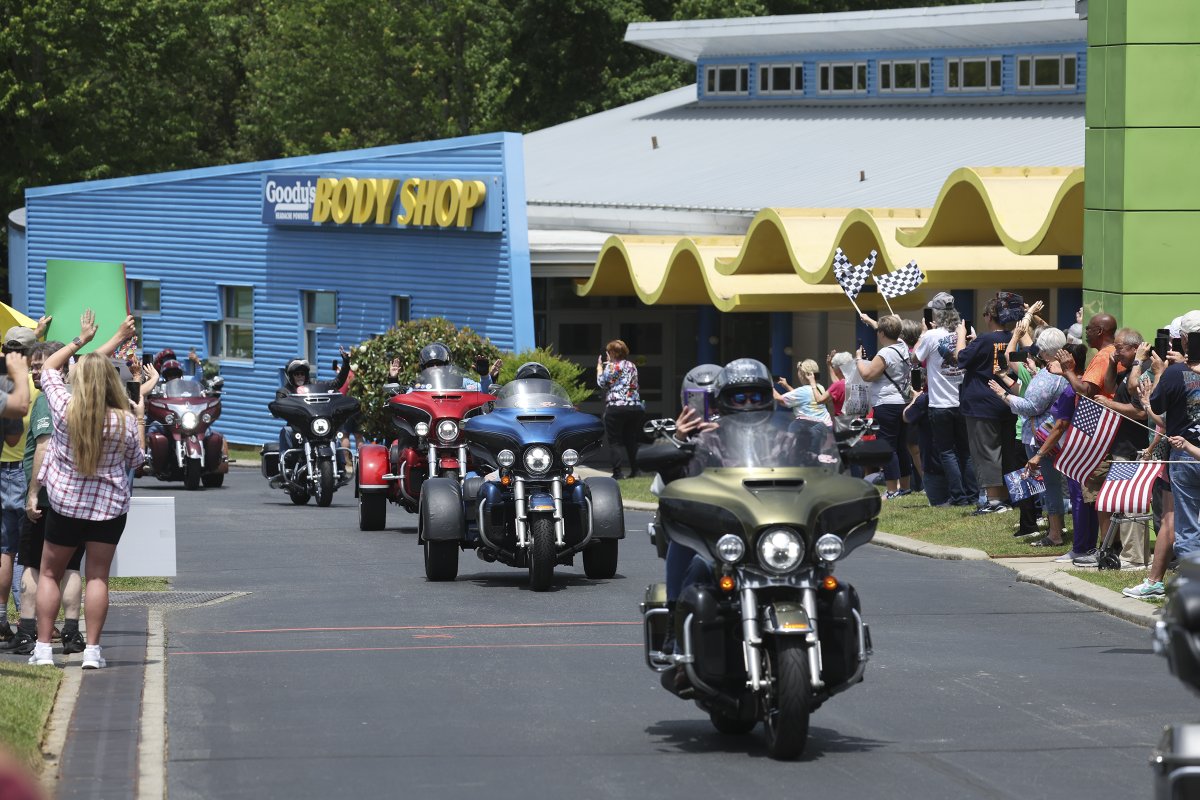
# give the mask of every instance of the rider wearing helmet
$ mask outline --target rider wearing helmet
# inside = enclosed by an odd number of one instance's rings
[[[419,354],[419,360],[418,371],[437,366],[448,366],[451,362],[451,354],[449,348],[444,344],[440,342],[434,342],[422,348]]]
[[[514,380],[536,379],[553,380],[549,371],[544,365],[537,362],[526,362],[519,367],[516,373]]]
[[[177,360],[172,358],[162,362],[159,371],[163,382],[168,381],[182,379],[184,376],[184,370],[182,364]]]
[[[276,393],[276,400],[295,394],[315,394],[335,392],[346,382],[350,369],[349,354],[343,351],[343,361],[339,372],[333,380],[325,381],[312,380],[312,369],[305,359],[291,359],[284,368],[284,384]],[[286,425],[281,428],[279,436],[280,454],[290,449],[294,435],[290,427]],[[339,459],[343,458],[339,448]]]

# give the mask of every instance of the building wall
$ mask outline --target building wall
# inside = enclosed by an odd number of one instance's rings
[[[286,361],[304,354],[303,290],[337,291],[337,326],[318,332],[318,378],[328,378],[339,345],[352,346],[392,326],[392,296],[410,296],[412,317],[445,316],[460,325],[468,325],[506,350],[533,346],[522,146],[517,134],[494,134],[462,139],[27,191],[28,312],[36,317],[44,307],[45,263],[50,258],[123,262],[128,278],[161,281],[161,312],[143,316],[144,345],[149,352],[170,346],[181,354],[193,347],[206,356],[206,323],[221,319],[221,286],[254,286],[254,355],[250,361],[225,360],[220,371],[227,383],[220,429],[234,442],[271,441],[280,425],[266,412]],[[500,232],[360,227],[295,227],[264,224],[262,206],[264,175],[284,173],[403,178],[417,175],[481,179],[489,186],[485,202],[502,204]],[[60,321],[50,333],[60,340],[75,335],[74,321]]]

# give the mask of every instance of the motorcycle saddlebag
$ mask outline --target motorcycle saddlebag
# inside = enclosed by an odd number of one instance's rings
[[[164,434],[156,432],[147,436],[147,447],[149,451],[151,464],[156,471],[167,471],[172,470],[173,460],[170,443]]]
[[[833,688],[846,682],[856,672],[858,665],[859,639],[857,622],[852,611],[860,611],[861,606],[857,593],[851,585],[843,583],[831,592],[818,592],[818,631],[820,640],[822,663],[822,678],[828,687]]]
[[[703,681],[713,684],[721,684],[734,670],[741,670],[742,650],[740,643],[734,641],[731,620],[721,613],[719,600],[715,587],[692,584],[683,591],[677,603],[675,617],[677,647],[681,648],[685,642],[684,627],[691,615],[690,642],[697,672]],[[737,664],[728,663],[736,655]]]
[[[1183,800],[1200,797],[1200,724],[1182,724],[1166,728],[1160,741],[1151,758],[1151,767],[1154,773],[1155,788],[1154,799],[1159,800]]]
[[[279,452],[277,443],[267,443],[262,446],[260,453],[261,457],[261,470],[263,477],[269,479],[278,475],[280,470],[279,465]]]
[[[1182,560],[1179,567],[1179,577],[1171,583],[1161,625],[1165,628],[1166,650],[1170,671],[1182,682],[1200,693],[1200,560],[1188,558]]]

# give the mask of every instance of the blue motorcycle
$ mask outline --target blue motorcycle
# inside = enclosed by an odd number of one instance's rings
[[[474,549],[480,559],[528,569],[531,589],[544,592],[551,587],[555,564],[574,565],[574,555],[581,552],[585,574],[592,579],[610,579],[617,573],[618,541],[624,537],[623,510],[618,482],[608,477],[580,478],[574,471],[583,454],[600,445],[605,429],[596,416],[576,411],[566,392],[551,380],[528,378],[509,383],[500,390],[491,412],[465,421],[461,429],[473,456],[491,472],[485,478],[471,477],[461,484],[448,478],[430,478],[424,482],[420,505],[419,538],[424,548],[426,577],[432,581],[448,581],[457,577],[459,550]]]

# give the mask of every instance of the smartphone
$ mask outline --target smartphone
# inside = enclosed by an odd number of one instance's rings
[[[934,309],[927,307],[923,309],[923,316],[925,323],[931,327],[933,326]]]
[[[153,364],[154,360],[154,355],[147,353],[143,353],[142,358],[142,362],[143,366],[149,366]]]
[[[601,351],[599,355],[599,361],[603,362],[607,361],[607,352],[605,351]]]
[[[1159,328],[1156,332],[1156,337],[1170,338],[1170,328]]]
[[[1011,365],[1023,364],[1031,356],[1031,352],[1027,349],[1018,348],[1009,353],[1008,363]]]
[[[1165,360],[1168,351],[1170,347],[1170,341],[1169,332],[1164,334],[1161,329],[1158,336],[1156,336],[1153,347],[1154,352],[1160,357],[1158,358]]]
[[[685,407],[692,408],[701,416],[704,421],[708,421],[712,418],[712,414],[710,404],[711,395],[707,390],[699,389],[688,389],[684,391],[684,401]]]
[[[0,354],[0,375],[7,375],[7,366],[6,359]]]
[[[127,393],[132,403],[136,404],[140,399],[141,384],[136,381],[126,381],[125,385]]]
[[[919,391],[923,390],[925,384],[924,377],[924,369],[916,368],[911,371],[911,385],[914,391]]]
[[[1200,332],[1192,332],[1187,334],[1187,362],[1190,364],[1200,361]]]
[[[1182,338],[1177,337],[1170,340],[1170,344],[1171,350],[1181,353],[1183,352],[1182,343]]]

